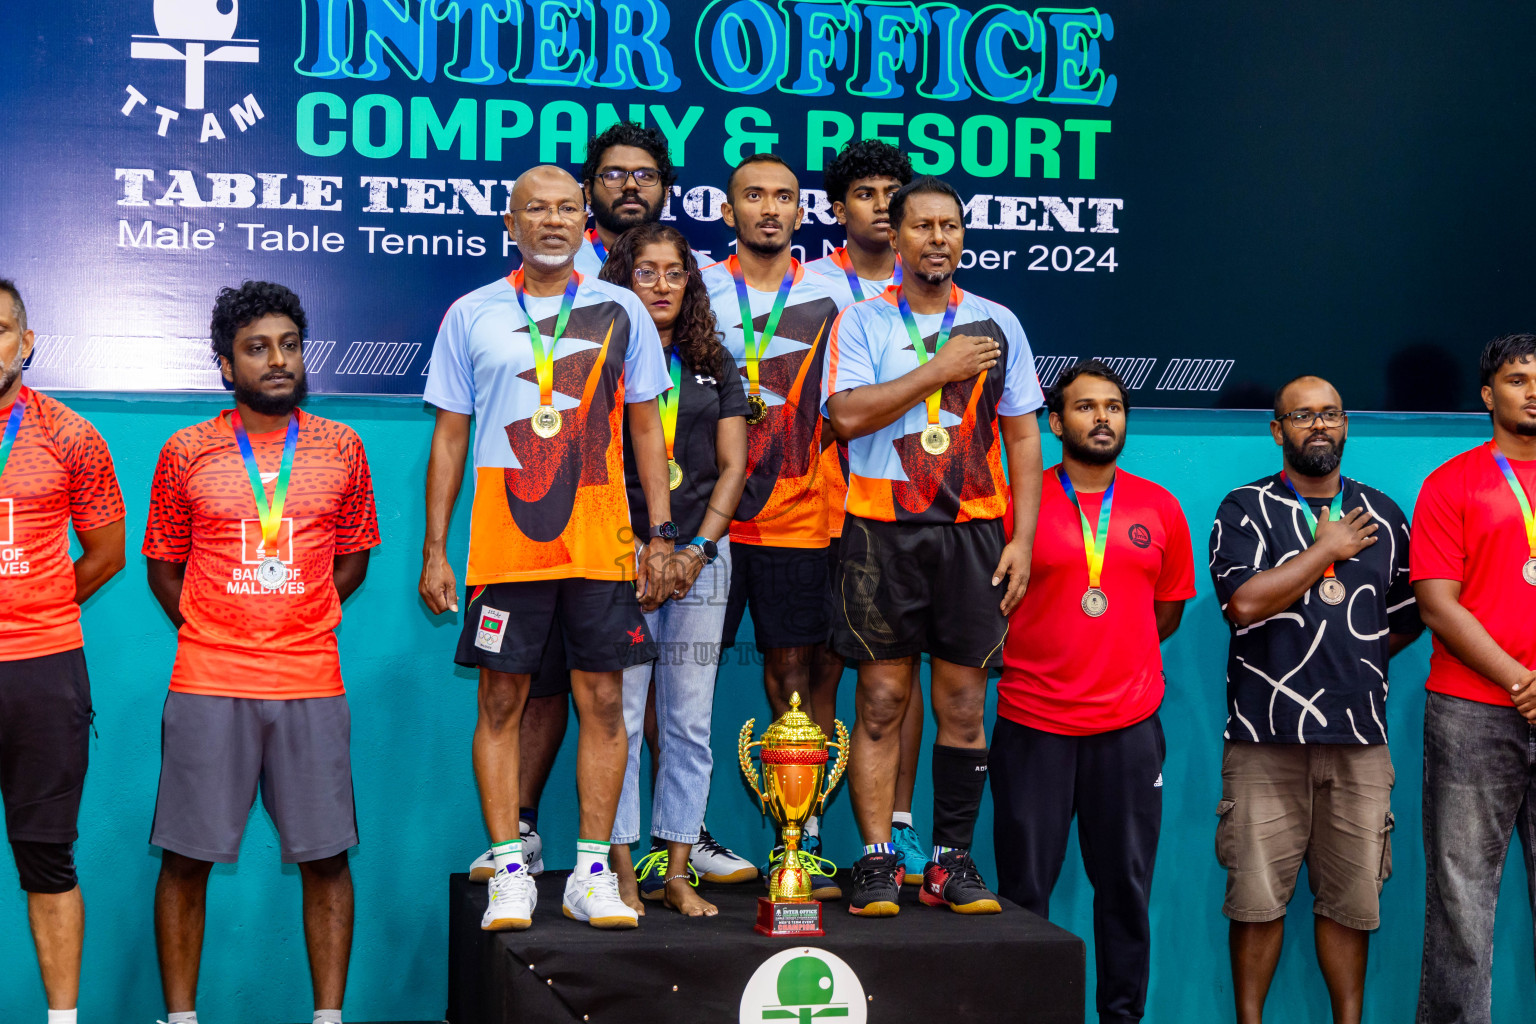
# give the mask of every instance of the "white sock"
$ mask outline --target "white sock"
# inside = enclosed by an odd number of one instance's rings
[[[577,846],[577,858],[573,874],[582,876],[608,869],[610,843],[588,840],[579,840]]]
[[[804,836],[809,837],[819,836],[819,816],[813,815],[807,818],[803,827],[802,832]]]
[[[65,1010],[58,1010],[50,1009],[47,1011],[48,1015],[48,1024],[77,1024],[77,1009],[72,1008]]]
[[[913,817],[910,811],[905,812],[893,811],[892,816],[892,825],[903,825],[909,828],[913,827]]]
[[[314,1010],[313,1020],[313,1024],[343,1024],[342,1017],[342,1011],[338,1009]]]
[[[167,1018],[167,1024],[197,1024],[197,1015],[195,1010],[193,1011],[168,1013]]]
[[[505,871],[514,873],[523,867],[523,842],[519,839],[495,844],[491,847],[493,858],[494,871],[498,874]],[[321,1024],[318,1016],[315,1024]],[[335,1024],[340,1024],[338,1017]]]

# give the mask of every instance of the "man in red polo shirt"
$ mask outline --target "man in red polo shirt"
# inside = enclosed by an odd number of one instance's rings
[[[990,758],[994,805],[994,835],[1000,895],[1046,917],[1050,896],[1062,868],[1072,819],[1077,816],[1084,865],[1094,888],[1098,1015],[1102,1021],[1140,1021],[1145,1005],[1150,959],[1148,906],[1161,819],[1164,736],[1157,714],[1164,692],[1160,643],[1178,629],[1185,601],[1196,595],[1189,530],[1176,499],[1162,487],[1116,467],[1125,439],[1128,403],[1124,383],[1115,371],[1099,360],[1086,360],[1064,371],[1046,396],[1050,429],[1062,441],[1062,463],[1045,472],[1027,594],[1010,618]]]
[[[248,282],[220,292],[211,321],[212,345],[226,380],[233,384],[235,409],[180,430],[165,444],[156,468],[144,546],[150,587],[178,632],[178,646],[162,721],[162,765],[151,842],[164,851],[155,902],[156,938],[169,1024],[196,1024],[195,1002],[205,915],[206,882],[213,862],[234,863],[257,790],[278,831],[283,863],[297,863],[303,887],[304,928],[314,987],[315,1024],[340,1024],[353,924],[353,893],[346,852],[357,843],[350,761],[350,719],[334,636],[343,601],[364,581],[370,551],[379,541],[371,477],[362,442],[350,427],[299,410],[307,392],[302,347],[308,321],[296,295],[279,284]]]
[[[80,625],[80,604],[124,566],[124,508],[107,445],[93,427],[61,403],[22,385],[22,368],[35,342],[19,291],[12,282],[0,279],[0,785],[8,835],[26,902],[52,1023],[74,1024],[85,913],[72,853],[88,757],[91,699]],[[68,531],[72,523],[82,548],[82,556],[71,563]]]
[[[1411,576],[1423,621],[1434,634],[1424,721],[1423,821],[1426,868],[1426,914],[1418,1023],[1489,1022],[1495,910],[1512,830],[1521,831],[1528,874],[1536,875],[1530,834],[1536,819],[1531,787],[1536,768],[1536,515],[1536,334],[1500,337],[1486,345],[1481,358],[1482,398],[1492,417],[1493,438],[1439,466],[1424,482],[1415,508]]]

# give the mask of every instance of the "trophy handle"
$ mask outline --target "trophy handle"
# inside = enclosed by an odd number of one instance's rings
[[[838,739],[834,742],[827,743],[827,747],[836,747],[838,751],[838,758],[830,773],[824,790],[818,800],[818,806],[824,810],[826,800],[841,779],[847,766],[849,747],[849,734],[844,724],[839,720],[834,720],[835,727]]]
[[[760,742],[750,741],[755,721],[754,717],[745,723],[738,737],[738,750],[740,766],[751,790],[759,799],[761,813],[765,810],[766,798],[760,787],[760,781],[758,773],[752,762],[750,751],[753,746],[760,746]]]

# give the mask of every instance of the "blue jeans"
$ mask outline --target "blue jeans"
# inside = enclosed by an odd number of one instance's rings
[[[658,650],[657,661],[625,669],[623,680],[624,717],[628,740],[628,759],[611,839],[614,844],[635,844],[640,839],[639,784],[640,753],[647,697],[654,677],[659,751],[650,834],[665,841],[693,844],[698,840],[707,802],[712,768],[710,741],[712,708],[730,580],[731,560],[729,540],[721,539],[716,560],[703,568],[689,593],[682,600],[670,599],[644,617]]]
[[[1417,1022],[1423,1024],[1489,1024],[1491,1017],[1491,979],[1495,909],[1512,830],[1519,833],[1529,882],[1536,887],[1533,853],[1536,841],[1536,730],[1512,707],[1481,703],[1431,692],[1427,695],[1424,732],[1423,824],[1426,867],[1426,918]]]

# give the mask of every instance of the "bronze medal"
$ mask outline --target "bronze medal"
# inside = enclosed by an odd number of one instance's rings
[[[759,425],[765,420],[767,413],[767,405],[760,395],[749,394],[747,398],[749,410],[746,418],[749,425]]]
[[[542,438],[550,438],[559,433],[562,425],[562,417],[560,412],[549,405],[542,405],[536,412],[532,418],[531,425],[535,434]]]
[[[935,456],[943,454],[950,447],[951,441],[948,431],[944,428],[936,424],[930,424],[921,434],[920,441],[922,448],[928,453]]]
[[[1321,582],[1318,589],[1318,595],[1321,601],[1329,605],[1334,606],[1341,604],[1346,596],[1346,587],[1335,577],[1325,577]]]
[[[1085,593],[1081,601],[1082,610],[1088,616],[1096,618],[1102,616],[1107,610],[1108,604],[1107,595],[1100,589],[1096,587],[1090,587]]]
[[[668,459],[669,483],[669,488],[674,491],[679,487],[683,479],[683,474],[679,463],[674,459]]]

